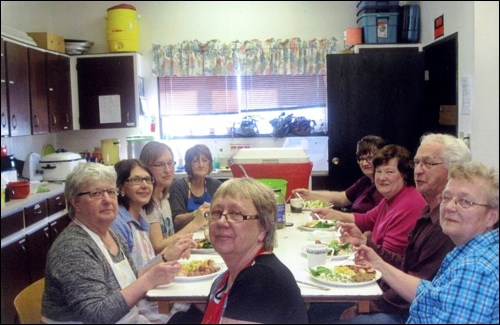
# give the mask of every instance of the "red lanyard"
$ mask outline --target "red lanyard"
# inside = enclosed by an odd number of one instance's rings
[[[221,320],[223,313],[225,309],[228,292],[227,288],[229,276],[229,271],[226,271],[213,292],[215,292],[211,295],[206,309],[203,317],[202,324],[219,324]],[[257,253],[253,259],[246,265],[244,269],[254,264],[256,257],[261,255],[266,251],[262,247]]]

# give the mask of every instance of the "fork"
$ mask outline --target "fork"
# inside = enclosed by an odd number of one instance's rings
[[[314,216],[320,221],[324,222],[325,220],[320,217],[317,213],[314,213]]]

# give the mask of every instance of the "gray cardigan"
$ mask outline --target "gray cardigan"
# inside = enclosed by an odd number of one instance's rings
[[[50,319],[62,322],[73,321],[88,323],[115,323],[127,314],[130,310],[121,293],[121,288],[115,277],[111,268],[104,255],[89,235],[80,227],[71,223],[57,238],[51,247],[47,257],[47,262],[45,274],[45,289],[42,301],[42,315]],[[123,241],[113,233],[114,236],[136,274],[137,272]],[[115,262],[122,260],[124,255],[120,254],[116,257],[111,255]]]

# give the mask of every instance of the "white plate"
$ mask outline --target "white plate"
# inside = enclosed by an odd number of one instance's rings
[[[209,279],[214,277],[226,270],[225,265],[221,263],[217,263],[218,266],[221,267],[219,271],[209,274],[198,276],[187,277],[185,276],[176,276],[173,281],[180,282],[188,282],[199,281]]]
[[[312,209],[317,209],[315,208],[304,207],[303,206],[302,211],[312,211]],[[332,208],[333,206],[333,204],[330,205],[322,207],[323,208]]]
[[[321,283],[324,284],[336,286],[353,287],[357,286],[361,286],[373,283],[377,281],[381,278],[381,273],[377,270],[375,270],[376,272],[375,278],[369,281],[363,282],[351,282],[353,283],[337,282],[329,281],[318,278],[312,275],[308,269],[308,271],[309,275],[316,281]]]
[[[298,228],[307,231],[337,231],[336,225],[329,228],[320,228],[306,227],[305,224],[301,224],[303,225],[299,225]]]
[[[347,258],[347,257],[351,255],[349,254],[345,255],[338,255],[330,256],[330,255],[326,258],[329,260],[342,260]],[[306,250],[307,245],[303,247],[301,251],[303,256],[307,257]]]
[[[191,253],[194,254],[216,254],[217,252],[212,248],[198,248],[196,249],[191,249]]]

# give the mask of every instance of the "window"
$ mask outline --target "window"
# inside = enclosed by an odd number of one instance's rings
[[[162,122],[162,138],[196,135],[230,135],[229,129],[248,115],[255,117],[257,121],[262,122],[263,131],[259,125],[260,134],[268,133],[270,126],[269,121],[284,111],[288,114],[292,113],[296,116],[305,116],[310,119],[311,112],[318,119],[326,120],[326,88],[324,75],[258,75],[254,76],[221,76],[199,77],[158,77],[160,115]]]

